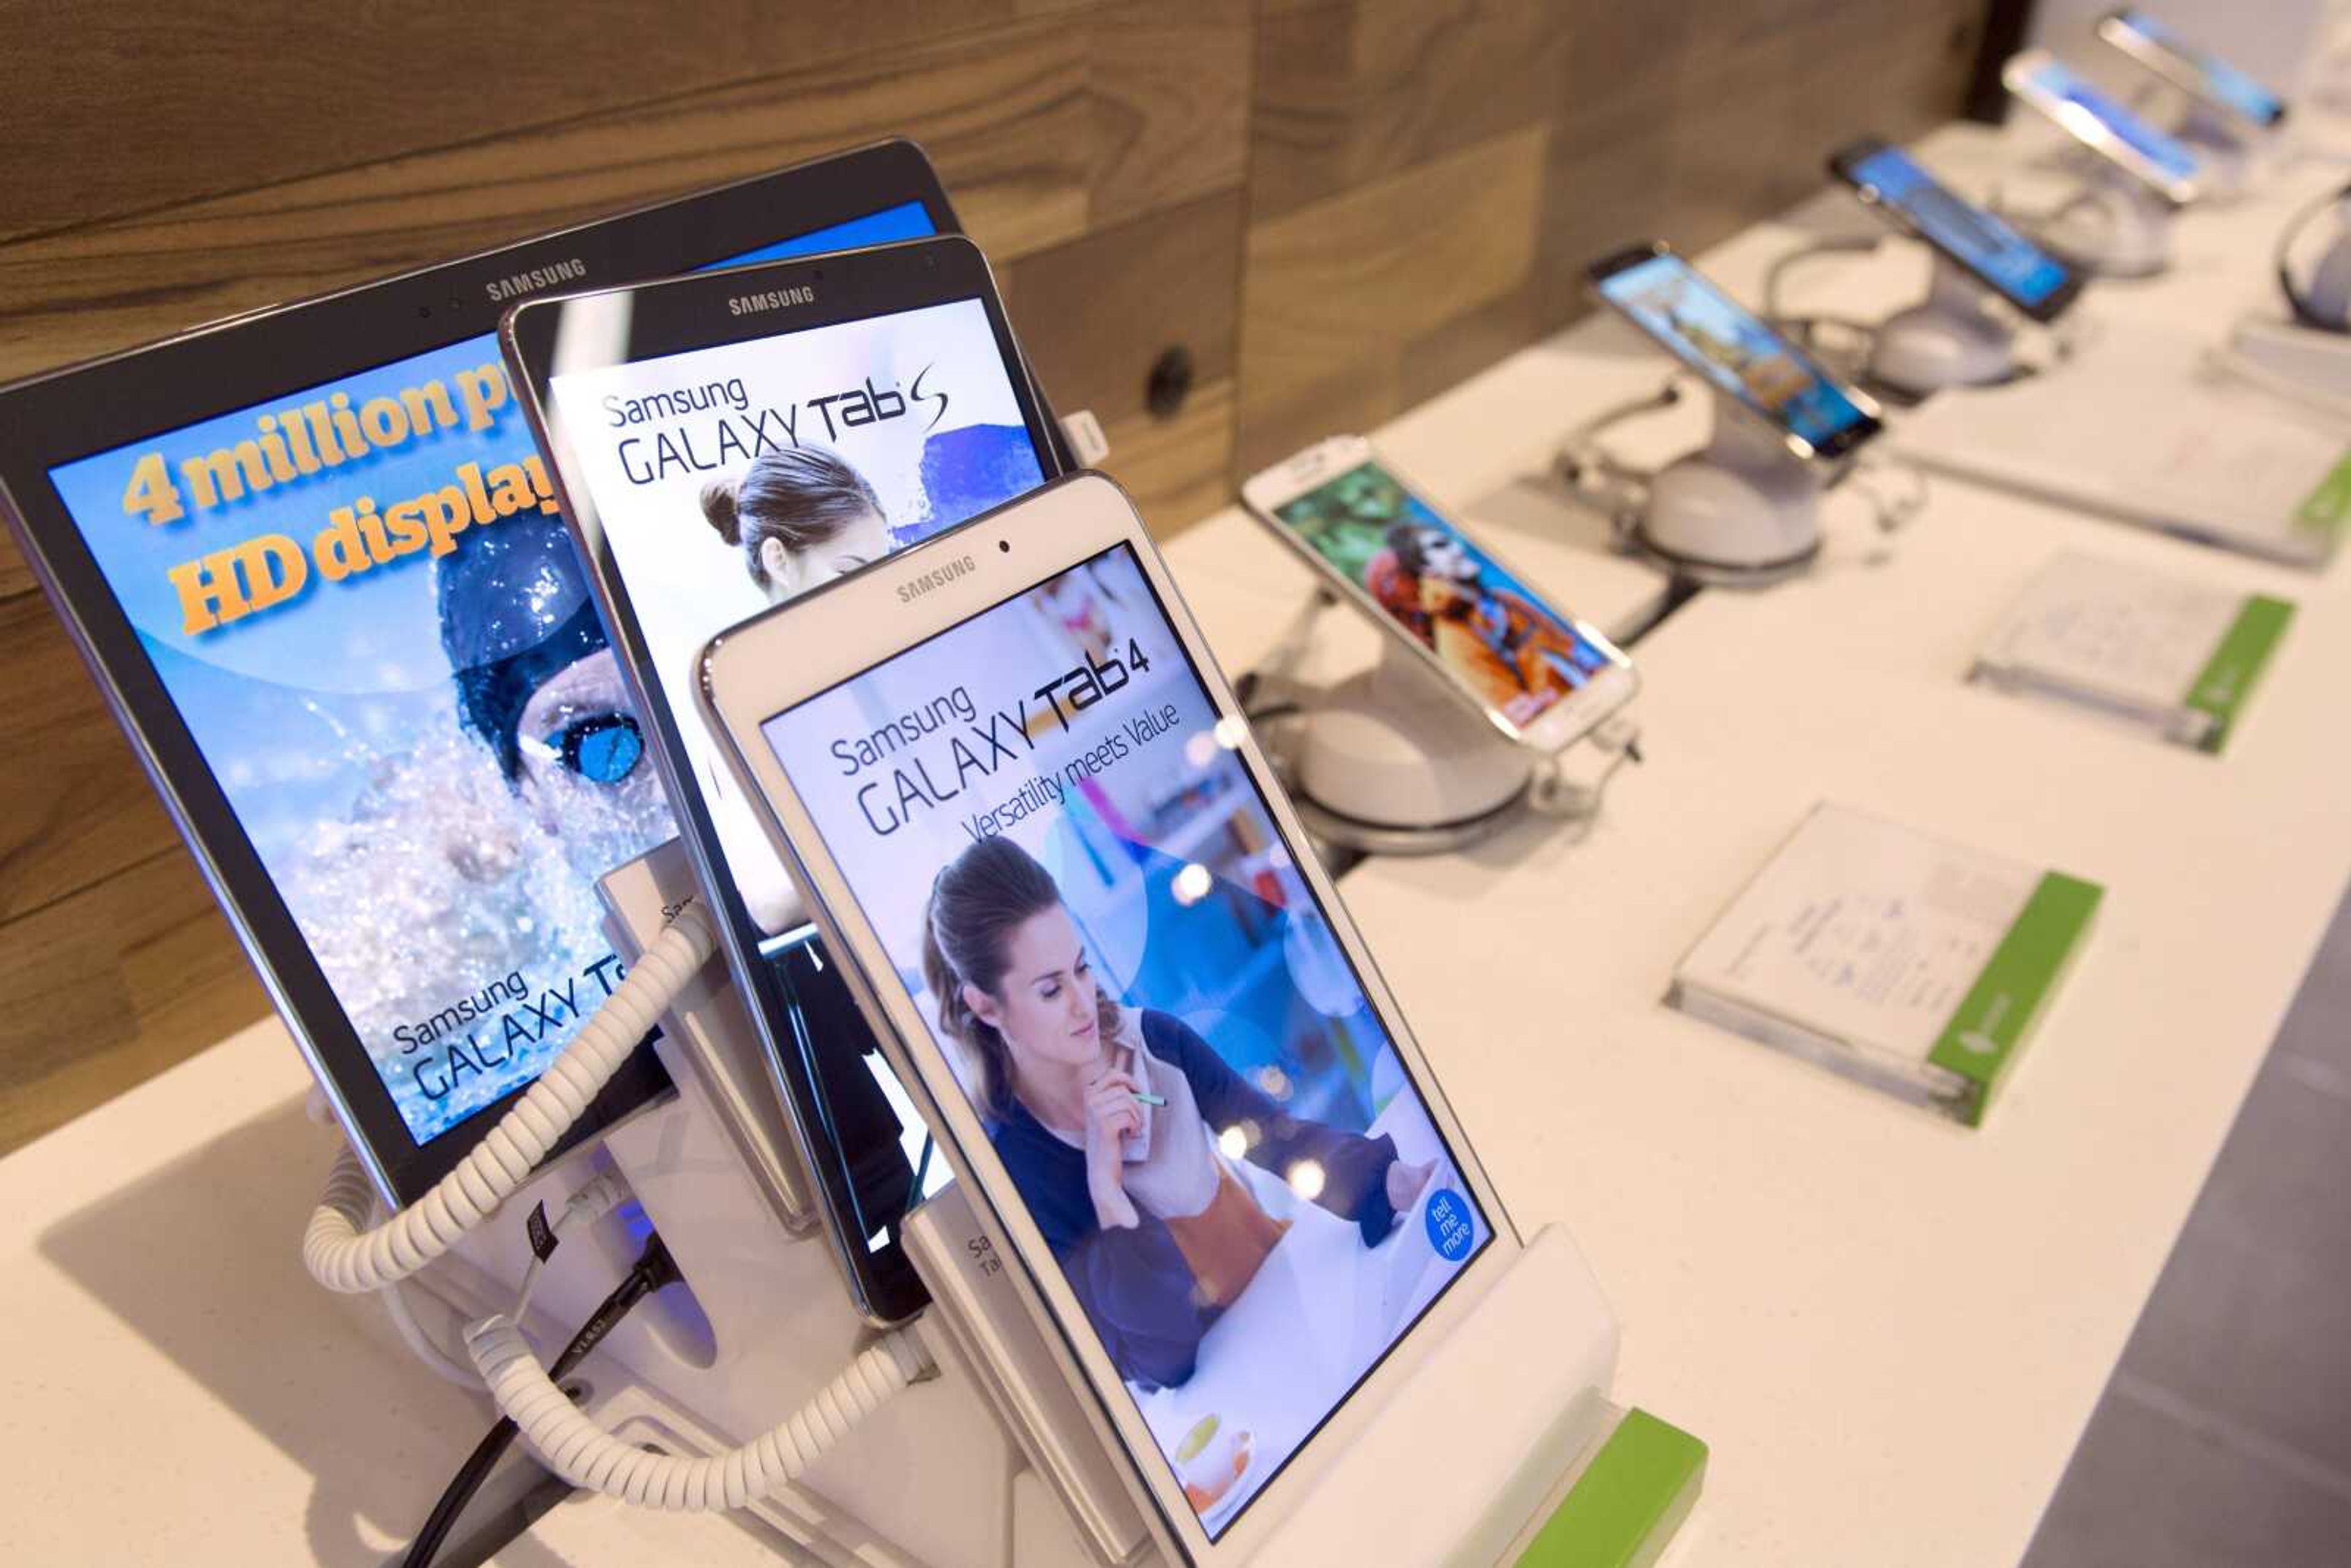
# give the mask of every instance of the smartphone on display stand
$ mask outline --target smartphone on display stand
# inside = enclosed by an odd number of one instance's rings
[[[1399,640],[1509,737],[1538,750],[1554,753],[1580,737],[1634,696],[1639,682],[1630,660],[1596,630],[1558,609],[1470,536],[1359,435],[1333,436],[1255,476],[1243,486],[1244,503],[1273,532],[1385,632]]]
[[[1841,381],[1772,327],[1737,302],[1661,241],[1630,246],[1591,264],[1589,277],[1600,298],[1666,349],[1750,417],[1762,421],[1798,459],[1834,462],[1850,455],[1884,428],[1880,408],[1868,395]]]
[[[2274,130],[2284,122],[2289,110],[2283,99],[2254,78],[2227,61],[2197,47],[2168,25],[2137,8],[2124,7],[2105,15],[2097,25],[2097,36],[2149,71],[2203,103],[2261,131]]]
[[[924,1128],[819,944],[797,889],[718,749],[692,695],[702,645],[727,627],[1033,488],[1058,470],[1048,426],[979,250],[960,237],[928,239],[525,303],[507,315],[501,340],[589,577],[686,848],[713,905],[722,950],[764,1045],[811,1171],[853,1300],[870,1321],[889,1324],[914,1315],[928,1299],[898,1237],[904,1211],[944,1175]]]
[[[887,1050],[940,1136],[961,1190],[1014,1265],[1015,1282],[1171,1561],[1204,1568],[1251,1560],[1520,1253],[1522,1248],[1130,502],[1111,480],[1084,473],[722,634],[702,658],[702,701]]]
[[[2074,139],[2133,177],[2174,206],[2187,205],[2202,195],[2203,164],[2192,149],[2169,132],[2160,130],[2046,50],[2034,49],[2012,57],[2002,68],[2001,79],[2008,91],[2054,122]]]
[[[1917,237],[2027,317],[2044,324],[2055,320],[2076,299],[2086,279],[2083,273],[2043,248],[1996,214],[1949,190],[1903,149],[1866,137],[1841,149],[1831,157],[1830,171],[1865,204],[1896,227]]]

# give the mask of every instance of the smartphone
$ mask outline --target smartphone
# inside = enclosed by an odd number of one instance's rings
[[[2178,138],[2156,127],[2045,50],[2034,49],[2011,57],[2002,68],[2002,81],[2008,91],[2050,119],[2076,140],[2129,173],[2175,206],[2189,204],[2200,195],[2204,169],[2197,154]]]
[[[2001,218],[1950,191],[1901,148],[1866,137],[1840,149],[1829,161],[1832,173],[1852,189],[1859,199],[1899,228],[1917,236],[2026,316],[2043,324],[2054,320],[2075,300],[2085,282],[2085,275],[2022,235]]]
[[[962,237],[922,240],[524,303],[506,316],[501,340],[677,822],[812,1175],[852,1299],[872,1322],[904,1322],[928,1299],[899,1241],[899,1221],[919,1193],[925,1134],[815,938],[798,892],[705,723],[693,694],[700,649],[717,632],[1036,486],[1057,469],[1044,417],[980,251]]]
[[[2199,100],[2260,130],[2274,130],[2287,119],[2287,105],[2282,97],[2242,70],[2190,43],[2175,29],[2136,7],[2121,7],[2106,15],[2096,24],[2098,36],[2147,69]]]
[[[1112,480],[1083,473],[719,636],[702,657],[702,699],[839,957],[1019,1286],[1170,1561],[1207,1568],[1249,1560],[1521,1249],[1510,1223],[1132,505]],[[1118,1157],[1149,1112],[1150,1159],[1132,1166]]]
[[[1833,461],[1851,455],[1883,428],[1882,415],[1874,399],[1842,382],[1711,282],[1664,243],[1630,246],[1592,264],[1588,273],[1598,296],[1738,404],[1778,433],[1792,455],[1802,459]]]
[[[1553,607],[1397,472],[1360,435],[1333,436],[1253,476],[1241,491],[1248,508],[1386,632],[1399,638],[1510,738],[1553,753],[1573,742],[1631,698],[1639,685],[1633,664],[1601,632]]]

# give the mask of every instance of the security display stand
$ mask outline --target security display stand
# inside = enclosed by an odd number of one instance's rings
[[[2209,194],[2226,202],[2243,196],[2258,183],[2273,137],[2253,131],[2230,115],[2191,98],[2176,133],[2197,152],[2205,168],[2205,188]]]
[[[1295,800],[1311,831],[1368,852],[1429,853],[1460,848],[1490,834],[1517,814],[1526,800],[1537,759],[1445,687],[1442,678],[1407,651],[1389,644],[1376,664],[1322,691],[1294,726]]]
[[[653,1296],[612,1333],[575,1381],[582,1406],[621,1438],[685,1457],[716,1452],[760,1435],[821,1390],[867,1342],[870,1331],[854,1314],[829,1240],[789,1234],[752,1177],[708,1095],[702,1063],[677,1047],[675,1030],[654,1042],[678,1092],[545,1169],[496,1219],[411,1282],[463,1322],[511,1308],[530,1257],[522,1218],[542,1201],[550,1214],[598,1171],[618,1170],[678,1263],[686,1284]],[[796,1483],[745,1511],[786,1544],[785,1557],[843,1568],[1080,1568],[1095,1562],[1060,1508],[1037,1506],[1034,1479],[977,1383],[941,1354],[942,1374],[892,1399]],[[549,1354],[633,1261],[638,1244],[616,1215],[564,1242],[535,1295],[526,1327]]]
[[[1259,1562],[1629,1568],[1655,1561],[1698,1495],[1707,1458],[1704,1445],[1655,1417],[1609,1403],[1620,1332],[1590,1270],[1563,1230],[1544,1228],[1390,1402],[1371,1433],[1325,1472]],[[616,1436],[676,1455],[712,1454],[764,1431],[829,1382],[865,1342],[825,1242],[788,1234],[726,1131],[705,1085],[705,1063],[668,1028],[655,1042],[678,1092],[549,1166],[511,1201],[505,1214],[412,1281],[462,1322],[509,1306],[531,1260],[522,1217],[541,1202],[552,1212],[595,1173],[617,1169],[679,1263],[685,1285],[659,1292],[617,1327],[569,1391]],[[972,1292],[938,1288],[922,1329],[941,1371],[885,1405],[794,1485],[745,1511],[777,1538],[784,1559],[848,1568],[1160,1568],[1163,1557],[1130,1522],[1122,1551],[1103,1551],[1104,1511],[1075,1523],[1068,1477],[1099,1479],[1122,1463],[1082,1418],[1076,1397],[1007,1402],[989,1377],[1051,1360],[1031,1322],[1000,1312],[949,1325],[947,1303]],[[630,1264],[640,1243],[617,1214],[566,1240],[536,1295],[528,1326],[550,1349]],[[967,1243],[935,1250],[975,1257],[986,1247]]]
[[[2172,209],[2160,195],[2126,172],[2102,162],[2088,173],[2085,187],[2032,226],[2043,242],[2092,273],[2106,277],[2127,278],[2157,276],[2169,268],[2173,258]]]
[[[1631,532],[1632,543],[1687,578],[1714,586],[1761,586],[1810,567],[1822,548],[1819,517],[1823,479],[1814,467],[1791,453],[1781,435],[1742,411],[1727,407],[1717,399],[1712,436],[1706,447],[1668,463],[1650,482],[1645,506]]]
[[[1876,330],[1867,372],[1870,378],[1913,400],[1949,387],[1998,384],[2017,376],[2016,329],[1980,283],[1946,258],[1935,256],[1928,296],[1922,303],[1892,316]]]
[[[1326,843],[1365,853],[1408,855],[1452,852],[1481,841],[1527,815],[1586,819],[1597,812],[1601,788],[1612,768],[1604,760],[1591,781],[1579,777],[1575,764],[1604,752],[1620,753],[1635,730],[1618,719],[1553,757],[1516,743],[1465,701],[1428,663],[1384,634],[1377,661],[1334,682],[1318,683],[1304,674],[1316,651],[1315,629],[1338,599],[1318,586],[1272,651],[1241,683],[1243,701],[1309,831]]]

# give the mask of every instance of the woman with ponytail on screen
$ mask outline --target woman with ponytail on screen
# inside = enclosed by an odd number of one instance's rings
[[[889,524],[872,485],[831,448],[812,445],[774,448],[758,455],[737,478],[712,481],[699,494],[703,516],[727,548],[738,551],[747,575],[771,605],[783,602],[887,555],[893,547]],[[732,780],[712,747],[698,747],[697,759],[705,797],[720,807],[711,816],[739,893],[754,920],[772,934],[800,915],[797,894],[750,812],[741,807]]]
[[[779,603],[890,553],[891,530],[876,494],[864,477],[829,447],[797,445],[765,452],[737,479],[712,482],[700,495],[703,512],[724,543],[742,551],[747,574],[772,603]]]
[[[968,1052],[967,1085],[1002,1159],[1122,1376],[1145,1387],[1181,1385],[1192,1376],[1201,1338],[1256,1275],[1289,1224],[1270,1217],[1226,1158],[1231,1148],[1341,1218],[1355,1221],[1366,1248],[1383,1243],[1428,1181],[1432,1166],[1401,1162],[1390,1137],[1370,1138],[1295,1117],[1234,1071],[1197,1032],[1167,1012],[1123,1007],[1098,987],[1083,941],[1050,874],[1014,841],[999,836],[975,842],[937,875],[927,907],[924,976],[945,1028]]]

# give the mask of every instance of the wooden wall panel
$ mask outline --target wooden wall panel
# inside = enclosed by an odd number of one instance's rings
[[[10,56],[0,94],[0,379],[15,376],[891,133],[925,144],[1003,279],[1016,323],[1057,402],[1097,410],[1115,444],[1111,466],[1165,530],[1229,500],[1237,475],[1333,429],[1371,427],[1581,311],[1580,263],[1608,244],[1650,233],[1700,246],[1810,187],[1829,142],[1865,128],[1908,133],[1955,110],[1982,0],[1685,0],[1657,7],[1604,0],[735,0],[655,9],[615,0],[320,7],[205,0],[168,6],[0,1]],[[0,682],[17,697],[19,742],[0,777],[0,984],[20,1001],[0,1030],[0,1150],[258,1016],[264,996],[12,542],[0,536]],[[1170,411],[1145,402],[1152,365],[1179,347],[1193,367],[1189,393]]]
[[[1261,21],[1252,105],[1238,457],[1244,472],[1324,433],[1374,424],[1583,311],[1583,267],[1611,246],[1655,236],[1697,251],[1815,188],[1834,144],[1867,131],[1902,136],[1956,112],[1980,20],[1980,0],[1689,0],[1647,7],[1607,0],[1493,0],[1413,5],[1392,0],[1268,0]]]
[[[491,144],[517,131],[862,57],[995,28],[1025,8],[1008,0],[710,0],[652,9],[627,0],[507,0],[501,4],[318,6],[233,0],[182,0],[165,6],[9,0],[0,6],[0,35],[11,39],[7,114],[11,199],[0,207],[0,237],[12,237],[469,142]]]

